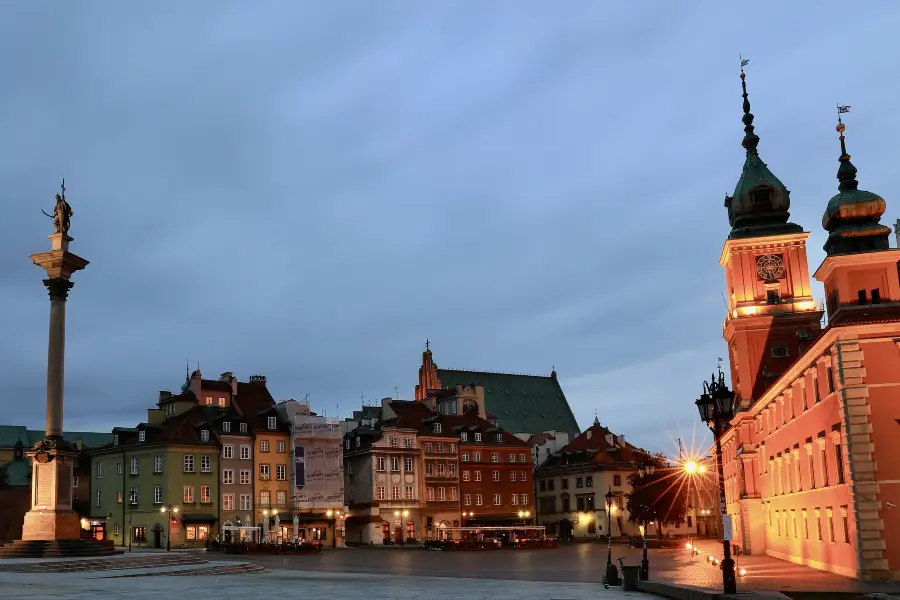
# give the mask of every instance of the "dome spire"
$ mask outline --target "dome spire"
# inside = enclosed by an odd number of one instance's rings
[[[744,165],[733,195],[726,195],[724,205],[727,209],[729,222],[732,228],[729,239],[789,234],[802,232],[802,227],[789,222],[790,192],[761,159],[758,152],[759,137],[755,133],[754,120],[749,99],[744,68],[751,62],[740,56],[740,73],[743,103],[743,113],[744,135],[741,144],[746,150]]]
[[[857,170],[850,160],[851,156],[847,153],[844,134],[845,126],[842,121],[841,114],[850,112],[850,105],[843,105],[837,104],[838,122],[836,129],[839,134],[839,138],[841,147],[840,165],[838,170],[837,177],[840,182],[839,187],[840,192],[846,191],[855,190],[859,187],[856,178]]]
[[[742,141],[742,146],[746,149],[748,154],[757,152],[757,147],[759,142],[759,138],[755,133],[753,124],[754,116],[751,112],[751,107],[747,90],[746,81],[746,76],[743,68],[749,64],[749,59],[743,59],[742,54],[740,57],[740,75],[742,88],[743,106],[743,114],[742,121],[744,124],[745,135]]]
[[[828,231],[829,235],[823,248],[828,256],[869,252],[889,249],[889,240],[890,228],[880,223],[880,218],[886,210],[886,202],[878,194],[858,189],[857,169],[850,161],[851,156],[847,153],[844,132],[846,128],[842,121],[841,115],[850,111],[850,106],[837,104],[838,120],[837,129],[841,146],[840,164],[836,175],[839,181],[838,194],[831,198],[822,219],[823,228]]]

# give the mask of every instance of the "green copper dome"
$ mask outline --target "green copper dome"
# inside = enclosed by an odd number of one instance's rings
[[[732,196],[726,196],[725,202],[732,231],[728,238],[753,237],[767,235],[802,232],[802,227],[789,222],[790,192],[761,159],[757,149],[759,138],[755,133],[753,124],[754,116],[750,111],[750,104],[745,81],[745,74],[741,72],[744,114],[742,118],[745,134],[741,145],[746,149],[746,156],[742,172]]]
[[[839,182],[839,192],[830,199],[822,219],[823,228],[830,232],[823,248],[829,256],[889,249],[890,228],[880,223],[880,218],[886,210],[886,201],[875,193],[858,189],[857,170],[850,160],[850,156],[846,150],[843,124],[839,122],[838,129],[840,136],[842,154],[839,159],[840,164],[837,174]]]

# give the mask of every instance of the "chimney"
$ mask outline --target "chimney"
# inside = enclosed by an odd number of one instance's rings
[[[253,375],[249,377],[249,382],[255,385],[259,385],[266,388],[266,383],[267,381],[265,375]]]
[[[621,447],[625,447],[625,439],[624,435],[618,435],[620,436],[616,436],[616,444]]]
[[[220,375],[220,381],[223,382],[230,383],[233,376],[233,372],[225,372]]]
[[[161,403],[166,400],[172,397],[172,392],[168,391],[159,391],[159,403]]]
[[[610,447],[614,445],[614,436],[611,434],[605,434],[605,438],[607,443]]]

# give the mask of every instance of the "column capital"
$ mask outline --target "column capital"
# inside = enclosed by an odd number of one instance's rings
[[[49,294],[51,300],[60,299],[65,300],[67,299],[68,291],[74,286],[74,282],[65,278],[58,277],[43,280],[44,285],[47,287]]]

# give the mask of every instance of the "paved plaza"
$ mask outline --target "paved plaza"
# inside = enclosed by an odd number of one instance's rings
[[[267,599],[326,598],[338,600],[407,600],[437,598],[456,598],[470,600],[581,600],[609,598],[654,598],[639,592],[625,592],[614,588],[607,590],[595,584],[563,582],[541,582],[508,580],[411,576],[394,574],[345,573],[277,569],[264,573],[226,576],[204,575],[177,577],[134,577],[95,573],[72,574],[0,573],[0,586],[7,590],[15,590],[16,600],[41,600],[55,598],[78,600],[95,600],[119,598],[134,600],[189,597],[194,600],[263,597]]]
[[[315,555],[270,556],[238,556],[198,551],[164,553],[136,552],[104,560],[85,559],[83,572],[46,573],[37,569],[59,569],[52,560],[0,560],[0,587],[14,591],[17,599],[43,599],[159,598],[168,593],[182,597],[187,594],[198,600],[240,598],[251,594],[268,598],[326,597],[338,600],[363,598],[367,600],[432,598],[569,600],[622,597],[651,599],[655,596],[638,592],[623,592],[620,588],[604,589],[602,582],[606,561],[606,545],[594,543],[566,545],[551,551],[429,552],[418,548],[368,548],[327,550]],[[765,557],[737,557],[739,565],[747,569],[747,575],[739,579],[738,591],[779,591],[797,600],[824,599],[876,593],[900,595],[900,585],[889,583],[864,583]],[[721,590],[721,571],[705,562],[707,554],[720,555],[721,547],[712,542],[700,542],[701,556],[692,558],[686,550],[650,550],[651,580],[712,591]],[[626,564],[638,564],[641,550],[615,544],[612,559],[623,557]]]
[[[598,587],[604,577],[607,553],[606,545],[601,543],[562,544],[558,550],[459,552],[430,552],[418,549],[368,548],[324,551],[318,555],[295,557],[268,556],[240,557],[270,569],[296,569],[334,572],[377,573],[439,577],[454,574],[470,578],[526,581],[591,583]],[[764,556],[738,556],[738,565],[747,569],[747,575],[738,579],[738,591],[795,591],[879,593],[900,593],[900,584],[879,582],[871,583],[858,581]],[[722,546],[712,541],[701,541],[698,545],[702,551],[700,557],[693,557],[685,550],[649,550],[651,580],[714,591],[722,590],[722,571],[706,562],[705,557],[710,554],[721,558]],[[613,561],[623,556],[625,564],[638,565],[642,550],[617,544],[612,547]]]

